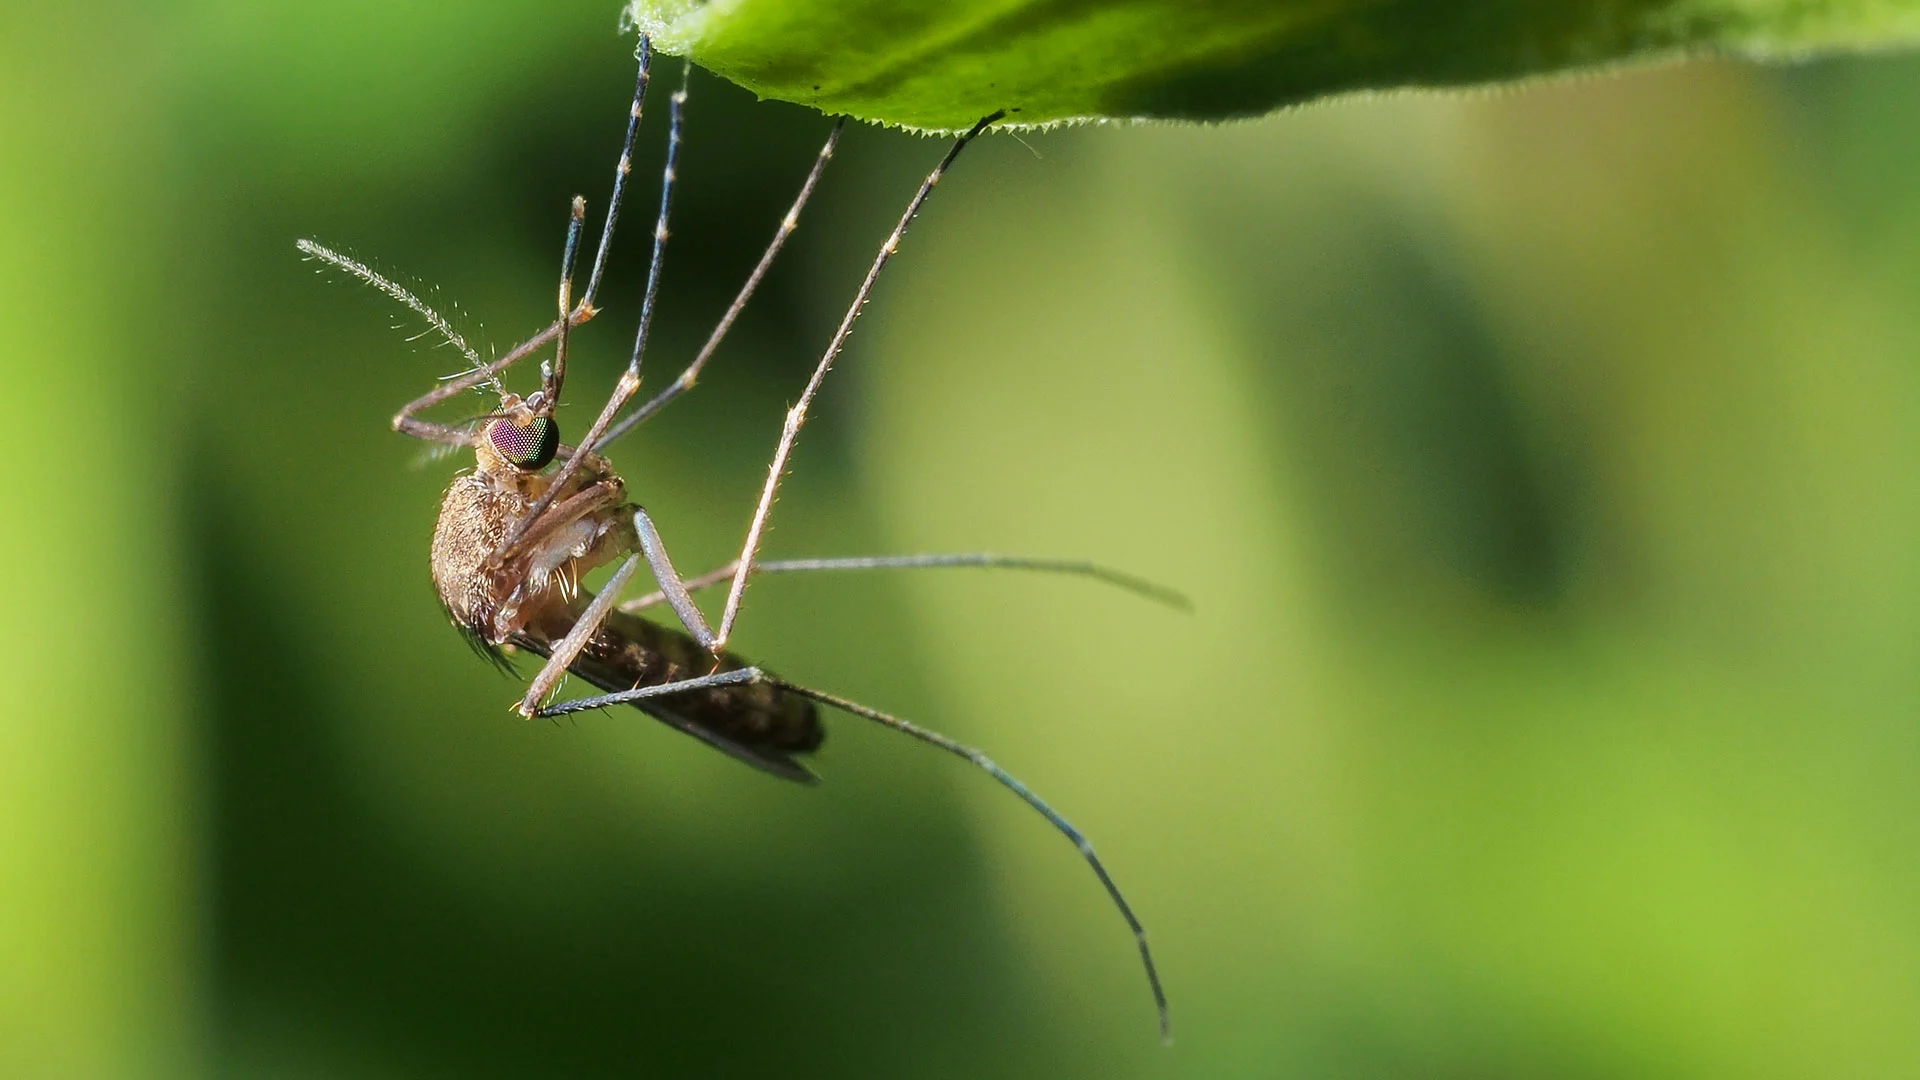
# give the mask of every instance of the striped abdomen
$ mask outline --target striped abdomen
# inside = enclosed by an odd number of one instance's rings
[[[796,781],[811,782],[815,777],[792,757],[819,748],[824,734],[813,702],[768,684],[743,684],[710,688],[637,701],[632,704],[656,718],[764,770]],[[746,667],[749,662],[731,653],[723,653],[717,666],[713,657],[690,636],[615,610],[609,615],[570,667],[570,672],[609,693]],[[511,639],[516,646],[546,657],[593,597],[583,591],[564,612],[529,626]]]

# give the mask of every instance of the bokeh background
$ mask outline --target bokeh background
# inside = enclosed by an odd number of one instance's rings
[[[736,640],[774,668],[982,744],[1088,829],[1152,930],[1174,1006],[1177,1044],[1161,1049],[1127,933],[1070,847],[988,779],[923,746],[834,717],[817,790],[776,783],[630,712],[533,725],[507,715],[519,687],[476,660],[444,622],[426,579],[426,543],[451,462],[389,432],[392,410],[456,367],[381,297],[300,261],[292,241],[314,235],[436,290],[473,337],[502,349],[547,320],[568,197],[604,202],[632,77],[610,4],[10,5],[0,17],[0,320],[9,483],[0,538],[0,1073],[10,1077],[1037,1076],[1827,1077],[1920,1075],[1920,573],[1920,124],[1920,60],[1881,55],[1773,69],[1704,61],[1488,93],[1356,100],[1218,128],[1105,128],[984,141],[960,163],[890,272],[802,441],[768,547],[773,556],[972,549],[1096,558],[1190,591],[1191,618],[1080,581],[970,572],[762,579]],[[872,252],[940,144],[853,130],[793,245],[699,389],[615,454],[689,570],[736,547],[780,421]],[[697,74],[651,382],[677,371],[757,256],[828,124]],[[602,320],[579,334],[570,424],[583,425],[625,359],[663,130],[650,126]]]

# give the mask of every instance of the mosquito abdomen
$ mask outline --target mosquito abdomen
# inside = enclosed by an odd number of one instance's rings
[[[709,688],[634,702],[644,711],[768,771],[791,779],[811,781],[812,775],[790,757],[818,749],[825,735],[813,702],[769,684],[749,683]],[[750,666],[747,660],[727,652],[718,661],[689,636],[614,609],[607,617],[570,667],[569,672],[610,693]],[[515,636],[514,644],[545,657],[593,597],[583,591],[570,606],[569,618],[544,620]]]

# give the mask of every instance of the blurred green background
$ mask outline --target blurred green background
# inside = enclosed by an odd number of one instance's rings
[[[456,362],[397,331],[393,304],[298,259],[296,236],[338,244],[457,300],[468,334],[502,349],[547,320],[568,196],[604,201],[632,76],[611,5],[10,5],[0,20],[0,307],[12,488],[0,530],[0,1074],[11,1077],[818,1076],[1814,1077],[1920,1075],[1920,679],[1920,479],[1920,61],[1891,55],[1773,70],[1703,62],[1477,94],[1350,101],[1234,126],[1105,128],[984,141],[939,191],[827,387],[774,520],[770,556],[974,549],[1088,557],[1171,582],[1198,600],[1190,619],[1078,581],[966,572],[760,581],[736,641],[783,673],[902,713],[988,749],[1089,831],[1150,926],[1173,1000],[1177,1045],[1161,1049],[1127,933],[1073,851],[988,779],[925,747],[835,716],[815,791],[769,781],[632,712],[529,725],[506,713],[516,693],[447,628],[426,579],[426,541],[453,461],[428,462],[386,419]],[[699,390],[614,455],[690,571],[737,547],[780,420],[863,268],[940,144],[853,130],[794,243]],[[697,74],[651,383],[678,370],[757,256],[828,124]],[[652,126],[606,296],[610,313],[579,336],[571,428],[600,404],[631,338],[661,139]]]

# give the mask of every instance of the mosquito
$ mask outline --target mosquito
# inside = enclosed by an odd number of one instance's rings
[[[431,548],[431,574],[446,613],[475,649],[504,667],[508,649],[546,658],[514,710],[526,718],[551,718],[625,703],[774,777],[810,784],[817,778],[798,758],[822,745],[821,705],[874,722],[966,759],[1017,795],[1076,846],[1134,935],[1165,1041],[1170,1032],[1167,1002],[1143,925],[1085,836],[1039,796],[981,752],[917,724],[844,697],[791,682],[727,649],[749,580],[757,574],[963,567],[1014,569],[1086,576],[1175,607],[1191,609],[1181,594],[1136,577],[1086,562],[974,553],[779,560],[758,558],[768,516],[806,414],[884,269],[932,192],[967,145],[1004,115],[985,116],[952,145],[912,198],[878,253],[806,385],[789,411],[738,558],[707,573],[685,578],[677,571],[647,510],[628,499],[624,484],[603,451],[692,387],[792,234],[833,153],[847,121],[838,118],[760,260],[692,361],[672,382],[624,416],[638,391],[668,234],[691,64],[670,99],[668,143],[650,261],[632,357],[606,404],[576,444],[564,443],[554,415],[564,388],[571,331],[600,313],[597,302],[628,180],[651,74],[653,50],[643,34],[636,51],[638,74],[621,156],[585,289],[576,301],[572,290],[587,209],[584,197],[572,199],[563,252],[556,321],[504,354],[484,363],[451,323],[407,288],[357,260],[306,238],[296,244],[305,255],[370,285],[407,307],[468,361],[469,368],[402,407],[391,422],[398,433],[475,454],[474,468],[456,477],[444,497]],[[469,391],[493,394],[498,406],[477,420],[450,424],[423,419],[421,413]],[[537,389],[523,397],[504,388],[501,373],[552,346]],[[725,582],[730,583],[717,631],[690,594]],[[551,699],[569,672],[604,692],[555,703]],[[656,591],[620,603],[643,562],[655,580]],[[665,603],[679,620],[678,629],[647,621],[636,613]],[[585,574],[618,563],[597,595],[581,585]]]

